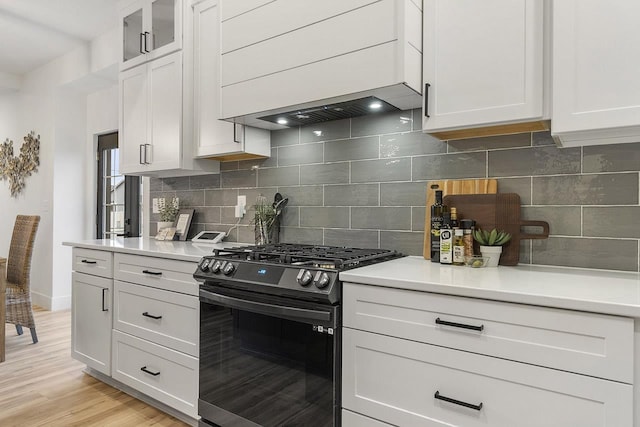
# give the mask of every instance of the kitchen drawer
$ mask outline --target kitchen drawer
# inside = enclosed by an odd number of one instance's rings
[[[74,271],[107,278],[113,278],[113,253],[108,251],[88,249],[74,247],[72,250],[72,255],[73,261],[72,268]]]
[[[193,356],[198,357],[199,331],[199,301],[198,297],[176,293],[139,285],[116,281],[114,296],[114,328],[133,335]]]
[[[197,418],[198,379],[198,359],[115,330],[113,330],[112,374],[113,378],[163,403],[192,417]]]
[[[161,289],[197,296],[198,294],[198,285],[192,276],[197,266],[196,262],[181,261],[169,259],[117,253],[116,252],[114,262],[114,278],[118,280],[145,285]]]
[[[346,283],[344,287],[344,325],[353,328],[483,354],[629,383],[633,383],[633,319],[621,317],[452,296]],[[480,330],[475,330],[436,322],[448,322],[471,326]]]
[[[345,328],[343,338],[343,406],[348,409],[397,426],[487,426],[496,427],[531,426],[560,427],[633,426],[633,389],[631,385],[579,375],[441,347]],[[442,398],[454,399],[454,402],[437,399],[436,395]],[[464,402],[475,407],[463,406]]]
[[[384,423],[362,415],[343,409],[342,410],[341,414],[342,416],[342,425],[346,427],[394,427],[389,424]]]

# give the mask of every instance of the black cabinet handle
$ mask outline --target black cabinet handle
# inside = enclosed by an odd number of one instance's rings
[[[149,53],[150,51],[148,50],[147,41],[147,37],[150,33],[146,31],[144,33],[144,49],[145,53]]]
[[[162,275],[162,272],[158,272],[147,270],[143,270],[142,272],[146,274],[158,276]]]
[[[441,325],[460,328],[473,330],[478,331],[483,331],[484,327],[484,325],[477,326],[458,323],[446,321],[441,320],[438,316],[435,321],[436,324]]]
[[[477,405],[472,404],[451,398],[440,395],[439,391],[436,391],[433,398],[444,401],[465,407],[479,411],[481,410],[483,406],[482,402]]]
[[[106,299],[106,293],[108,290],[108,288],[103,288],[102,291],[102,311],[104,312],[108,311],[108,307],[105,307]]]
[[[143,150],[144,144],[140,144],[139,147],[139,164],[145,164],[145,162],[143,160]]]
[[[143,316],[158,320],[158,319],[162,319],[162,316],[156,316],[152,315],[147,312],[143,312],[142,314]]]
[[[146,366],[145,366],[140,369],[140,370],[144,372],[153,376],[157,376],[160,375],[160,371],[156,372],[149,371]]]
[[[145,53],[143,49],[143,41],[144,33],[140,33],[139,42],[139,50],[141,54],[143,54]]]
[[[428,98],[430,85],[429,83],[425,83],[424,98],[424,113],[425,117],[429,118],[430,116],[428,113]]]
[[[88,264],[97,264],[97,262],[95,261],[91,261],[84,259],[80,261],[83,263]]]
[[[243,139],[242,136],[243,136],[242,133],[237,131],[237,126],[241,126],[241,128],[244,132],[244,128],[243,125],[241,125],[234,123],[234,134],[233,138],[234,142],[239,143],[241,143]]]

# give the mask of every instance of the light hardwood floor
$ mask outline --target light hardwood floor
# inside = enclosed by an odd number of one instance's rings
[[[0,364],[0,427],[25,426],[31,427],[42,426],[116,426],[121,427],[136,426],[187,426],[180,421],[124,393],[105,384],[82,372],[84,365],[70,358],[70,311],[50,312],[38,309],[35,313],[39,342],[33,345],[27,328],[22,336],[17,336],[14,325],[6,324],[6,361]]]

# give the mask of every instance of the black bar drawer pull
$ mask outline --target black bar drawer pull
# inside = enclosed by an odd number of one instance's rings
[[[425,83],[424,98],[424,116],[428,118],[430,117],[429,113],[428,112],[429,91],[430,85],[429,83]]]
[[[153,376],[157,376],[160,375],[160,371],[156,372],[149,371],[146,366],[145,366],[141,368],[141,372],[142,371]]]
[[[102,291],[102,311],[104,312],[108,311],[108,307],[105,307],[106,297],[106,293],[108,290],[108,288],[103,288]]]
[[[97,264],[97,262],[96,261],[92,261],[85,259],[81,260],[82,263],[89,264]]]
[[[143,312],[142,314],[143,316],[158,320],[162,318],[162,316],[156,316],[152,315],[147,312]]]
[[[438,392],[440,391],[436,391],[433,398],[444,401],[465,407],[479,411],[481,410],[483,406],[482,402],[477,405],[472,404],[451,398],[443,396]]]
[[[143,270],[142,272],[146,274],[158,276],[162,275],[162,272],[158,272],[147,270]]]
[[[139,50],[141,54],[142,54],[146,53],[143,51],[143,41],[144,33],[140,33],[139,46]]]
[[[458,323],[446,321],[441,320],[438,316],[435,321],[436,324],[441,325],[454,327],[468,329],[478,331],[483,331],[484,327],[484,325],[477,326]]]

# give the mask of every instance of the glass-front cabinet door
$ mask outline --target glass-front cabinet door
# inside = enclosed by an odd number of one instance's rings
[[[122,50],[120,66],[121,71],[149,61],[181,49],[182,45],[182,0],[134,0],[120,11],[120,18],[122,41]]]

